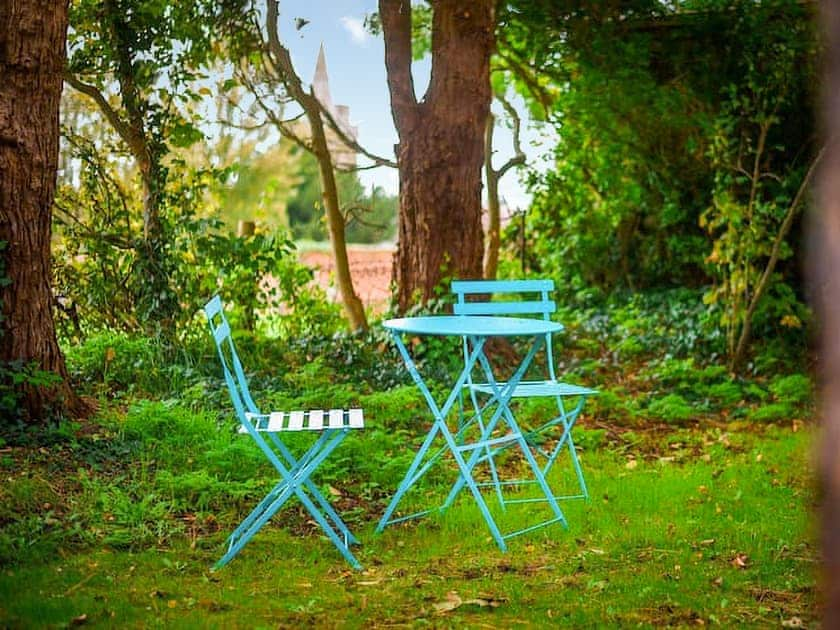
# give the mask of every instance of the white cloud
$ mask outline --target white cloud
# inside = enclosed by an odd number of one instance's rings
[[[341,23],[350,35],[353,42],[357,44],[364,45],[366,44],[370,36],[365,27],[362,19],[349,16],[344,16],[340,19]]]

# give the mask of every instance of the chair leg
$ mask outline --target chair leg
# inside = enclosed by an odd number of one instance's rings
[[[283,480],[276,484],[273,488],[248,515],[233,532],[229,535],[227,539],[230,545],[246,530],[250,527],[253,522],[261,516],[285,489],[288,485],[287,481]]]
[[[288,500],[294,491],[293,484],[288,484],[283,492],[265,509],[260,513],[259,517],[252,521],[239,535],[235,540],[231,540],[228,550],[214,566],[214,570],[219,569],[224,566],[239,553],[239,552],[262,527],[279,509]]]
[[[544,469],[544,473],[547,477],[549,471],[564,445],[568,448],[570,457],[579,485],[582,497],[588,499],[588,491],[571,432],[574,425],[585,404],[586,397],[581,395],[574,409],[567,413],[561,397],[557,397],[557,402],[560,415],[549,424],[560,423],[563,427],[563,432],[553,451],[547,459]]]
[[[325,431],[319,439],[298,461],[285,446],[278,448],[290,466],[285,465],[260,437],[257,441],[261,448],[269,454],[269,459],[280,474],[282,478],[240,525],[228,539],[230,547],[213,568],[218,569],[226,565],[284,504],[294,493],[299,499],[336,547],[354,568],[360,569],[361,565],[349,550],[349,545],[357,541],[308,477],[321,464],[346,436],[345,430],[338,431]],[[339,528],[342,538],[306,493],[311,492],[318,503]],[[276,445],[282,443],[271,434],[269,434]]]
[[[360,543],[315,485],[310,479],[306,479],[304,485],[315,498],[321,508],[332,520],[344,537],[352,544],[359,545]],[[293,469],[301,464],[274,434],[268,434],[288,464],[289,468]]]

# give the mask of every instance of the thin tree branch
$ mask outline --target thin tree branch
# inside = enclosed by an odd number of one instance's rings
[[[789,206],[785,217],[774,242],[769,259],[762,275],[749,303],[745,316],[744,323],[731,366],[733,370],[737,367],[742,358],[750,339],[751,331],[751,319],[761,298],[769,284],[769,280],[778,261],[784,239],[791,227],[794,218],[816,170],[826,151],[827,143],[820,150],[807,171],[794,198]]]
[[[497,176],[500,180],[508,170],[515,166],[524,165],[526,161],[526,156],[522,150],[520,141],[521,121],[518,113],[510,102],[502,95],[496,95],[496,97],[512,120],[513,123],[512,136],[514,151],[515,155],[510,158],[498,169],[494,171]]]
[[[291,120],[285,120],[278,116],[274,110],[269,104],[265,102],[254,84],[244,72],[238,74],[239,79],[250,91],[253,95],[258,105],[270,122],[278,131],[282,136],[292,141],[306,151],[312,153],[314,148],[306,141],[291,130],[291,124],[298,120],[305,115],[305,111]]]
[[[515,58],[511,55],[500,51],[498,56],[507,64],[507,68],[520,78],[540,105],[547,120],[552,108],[552,99],[547,90],[541,85],[534,75],[534,71],[520,60]]]
[[[116,110],[114,110],[100,90],[94,85],[82,82],[74,75],[68,71],[64,71],[64,81],[66,82],[77,91],[91,98],[97,105],[100,110],[117,133],[133,150],[137,141],[136,135],[128,124],[122,120]]]
[[[322,114],[326,120],[329,126],[337,135],[343,144],[373,161],[374,163],[373,167],[386,166],[393,168],[398,168],[395,161],[379,156],[368,151],[344,131],[334,118],[332,114],[311,91],[312,96],[318,104]]]

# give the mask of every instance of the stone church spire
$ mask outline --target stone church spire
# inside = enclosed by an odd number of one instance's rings
[[[349,137],[356,140],[358,132],[357,127],[351,124],[349,107],[345,105],[337,105],[333,103],[330,92],[324,47],[322,42],[319,50],[312,85],[312,92],[334,119],[339,128]],[[326,131],[328,144],[336,165],[345,168],[353,168],[356,164],[356,154],[354,150],[344,144],[331,129],[327,127]]]
[[[333,103],[331,98],[325,56],[324,45],[321,43],[317,59],[315,71],[312,83],[312,88],[315,95],[319,100],[329,111],[333,111]]]

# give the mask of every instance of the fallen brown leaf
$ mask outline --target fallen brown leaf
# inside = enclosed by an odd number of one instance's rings
[[[456,591],[451,591],[446,594],[446,600],[432,604],[438,614],[443,614],[456,609],[462,605],[462,601]]]
[[[747,554],[743,553],[738,553],[730,562],[731,565],[739,569],[746,569],[748,565],[748,558]]]

